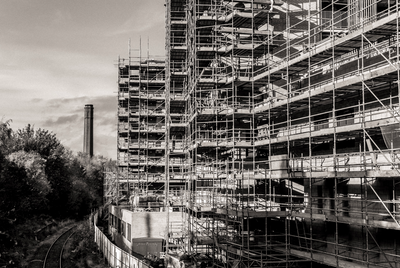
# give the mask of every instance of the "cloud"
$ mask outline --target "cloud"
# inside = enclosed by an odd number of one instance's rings
[[[83,109],[84,105],[89,104],[94,105],[94,109],[99,111],[101,113],[107,113],[111,111],[117,112],[117,94],[113,95],[91,96],[86,95],[80,97],[64,98],[54,98],[46,100],[40,98],[36,98],[32,99],[32,102],[40,102],[52,108],[57,109],[64,106],[73,107],[75,108],[71,112],[77,112],[82,111],[83,114]]]
[[[164,55],[165,18],[163,1],[123,0],[117,2],[106,0],[34,1],[26,1],[5,1],[0,10],[0,32],[4,35],[0,44],[0,117],[13,120],[12,129],[18,129],[30,124],[38,128],[44,128],[55,133],[62,143],[75,151],[81,151],[83,147],[83,113],[85,104],[94,104],[95,153],[116,159],[117,99],[117,71],[115,65],[118,55],[128,54],[127,43],[131,37],[131,51],[136,51],[141,46],[143,56],[148,50],[150,55]]]
[[[66,98],[77,97],[87,95],[103,95],[109,92],[111,93],[116,86],[117,72],[111,61],[104,60],[95,55],[88,55],[78,52],[71,52],[60,49],[49,50],[47,51],[43,48],[35,54],[24,52],[20,52],[13,58],[4,55],[4,62],[20,62],[19,68],[9,64],[7,65],[0,62],[0,91],[12,90],[14,94],[7,96],[10,102],[13,97],[15,102],[27,101],[27,98],[31,99],[38,98],[58,98],[62,97]],[[23,50],[26,48],[18,48]]]
[[[95,152],[104,152],[103,155],[104,156],[111,158],[116,159],[117,149],[116,140],[116,136],[108,135],[98,135],[96,140],[94,142],[94,150],[95,154],[99,154]],[[111,143],[114,146],[110,146]]]
[[[64,146],[68,147],[75,152],[83,151],[84,106],[87,104],[93,104],[94,108],[94,153],[97,155],[102,155],[106,157],[116,159],[116,152],[117,120],[116,116],[117,110],[117,95],[103,95],[101,96],[85,96],[73,98],[54,98],[48,99],[38,98],[34,98],[29,102],[29,106],[20,111],[21,115],[10,117],[4,116],[4,120],[11,119],[13,120],[11,127],[15,130],[22,128],[28,123],[32,125],[36,128],[40,128],[48,130],[54,133]],[[40,117],[32,117],[31,113],[36,115],[40,114]],[[24,125],[19,123],[28,121]]]
[[[115,25],[115,27],[105,35],[110,36],[132,34],[141,34],[145,33],[148,35],[150,29],[156,29],[154,28],[164,29],[165,17],[163,3],[158,1],[139,1],[136,8],[140,12],[131,13],[123,23],[119,25]]]
[[[72,16],[70,12],[63,10],[57,9],[53,15],[51,21],[55,24],[61,24],[69,22],[72,18]]]
[[[52,118],[45,121],[43,124],[45,127],[48,126],[52,126],[66,124],[68,123],[69,124],[76,122],[79,117],[77,114],[72,114],[74,115],[62,116],[61,116],[55,119]]]

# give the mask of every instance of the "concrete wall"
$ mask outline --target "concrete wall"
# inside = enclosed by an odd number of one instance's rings
[[[125,223],[124,235],[118,232],[118,228],[110,226],[110,232],[115,243],[121,248],[128,252],[132,252],[132,240],[136,238],[159,238],[164,239],[167,228],[167,212],[133,212],[129,210],[120,208],[115,206],[110,206],[110,213]],[[171,222],[178,222],[182,221],[182,212],[169,212],[169,218]],[[130,228],[130,240],[129,237],[129,226]]]
[[[167,225],[167,212],[138,212],[132,213],[131,211],[132,233],[132,238],[148,237],[157,238],[164,238]],[[182,221],[182,212],[169,212],[170,221]]]

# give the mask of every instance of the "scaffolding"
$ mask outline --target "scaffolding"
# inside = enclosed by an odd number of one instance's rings
[[[180,130],[182,112],[175,110],[175,99],[178,94],[171,93],[166,85],[166,74],[165,57],[150,56],[148,52],[143,56],[141,47],[136,50],[129,48],[129,58],[118,60],[118,83],[119,87],[118,94],[118,183],[118,205],[125,205],[134,211],[162,211],[167,207],[172,206],[178,208],[183,206],[182,198],[184,181],[182,173],[185,169],[185,162],[182,156],[182,134],[176,138]],[[169,132],[174,136],[172,142]],[[173,96],[170,102],[168,96]]]
[[[103,193],[103,204],[106,206],[116,202],[117,199],[118,201],[117,182],[117,170],[112,169],[107,167],[104,171]]]
[[[171,239],[193,262],[212,267],[400,267],[400,241],[399,142],[399,87],[400,75],[399,0],[236,0],[166,0],[166,25],[166,73],[170,104],[169,121],[179,120],[179,139],[183,146],[179,156],[185,169],[179,170],[185,186],[185,223],[180,238]],[[169,160],[178,157],[171,153]]]

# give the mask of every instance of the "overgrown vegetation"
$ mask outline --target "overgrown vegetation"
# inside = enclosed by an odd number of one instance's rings
[[[29,125],[22,129],[14,131],[10,128],[10,121],[0,122],[0,267],[18,266],[26,256],[24,246],[31,246],[25,241],[36,239],[38,229],[47,222],[69,219],[81,220],[95,208],[99,207],[102,203],[103,185],[103,171],[105,167],[114,167],[114,162],[101,156],[91,157],[82,153],[75,155],[61,144],[54,133],[41,129],[35,129]]]
[[[78,268],[91,267],[95,268],[108,267],[104,264],[104,260],[98,250],[97,246],[94,241],[94,234],[93,230],[90,230],[90,226],[88,220],[79,225],[72,238],[70,243],[68,244],[69,250],[66,250],[67,254],[64,254],[64,258],[70,261],[72,265],[68,265],[68,261],[67,260],[64,266],[67,267],[69,266]]]

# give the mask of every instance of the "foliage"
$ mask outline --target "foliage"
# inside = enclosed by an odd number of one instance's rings
[[[11,128],[10,129],[10,124],[11,120],[9,120],[5,122],[0,121],[0,153],[7,154],[12,146],[12,138],[13,132]]]
[[[70,155],[71,155],[56,137],[56,135],[46,130],[41,129],[35,130],[31,125],[27,125],[26,127],[15,132],[13,136],[13,150],[17,152],[24,152],[27,154],[37,154],[42,158],[45,164],[44,168],[48,183],[50,184],[51,189],[48,193],[47,198],[51,215],[59,218],[63,217],[62,213],[67,210],[66,202],[71,190],[71,183],[68,177],[69,173],[68,166]],[[14,159],[14,162],[24,162],[24,159]]]
[[[43,195],[47,195],[51,191],[51,187],[49,181],[47,180],[47,176],[45,172],[45,166],[46,162],[39,154],[35,152],[17,151],[7,156],[8,160],[16,164],[21,169],[25,170],[27,177],[26,183],[30,187],[32,191],[35,191]]]
[[[18,130],[15,134],[15,143],[16,151],[21,150],[28,152],[34,151],[40,155],[45,159],[49,159],[57,157],[61,155],[65,152],[65,148],[56,137],[56,135],[46,130],[40,129],[36,130],[29,124],[23,129]]]
[[[13,248],[18,235],[18,226],[22,226],[25,222],[29,222],[30,218],[45,215],[58,219],[65,219],[70,218],[81,219],[95,208],[101,205],[103,192],[103,171],[105,167],[114,165],[112,161],[100,156],[91,157],[82,153],[75,155],[61,144],[54,133],[41,129],[35,129],[30,124],[22,129],[14,131],[10,128],[10,120],[5,122],[0,121],[0,249],[0,253]],[[2,258],[8,254],[1,254],[0,263],[2,263]],[[8,256],[12,256],[11,252]]]
[[[75,233],[72,238],[71,248],[70,253],[71,251],[71,256],[67,256],[74,262],[74,267],[107,267],[103,263],[103,259],[98,253],[98,249],[97,245],[94,241],[94,234],[93,230],[90,230],[90,224],[88,220],[79,225]]]
[[[1,172],[0,175],[0,187],[1,191],[0,200],[0,221],[3,223],[2,226],[8,226],[7,222],[8,223],[12,223],[16,221],[18,217],[22,216],[30,210],[23,205],[28,202],[24,201],[29,193],[29,188],[26,182],[26,172],[14,164],[8,161],[2,157],[0,167]]]

